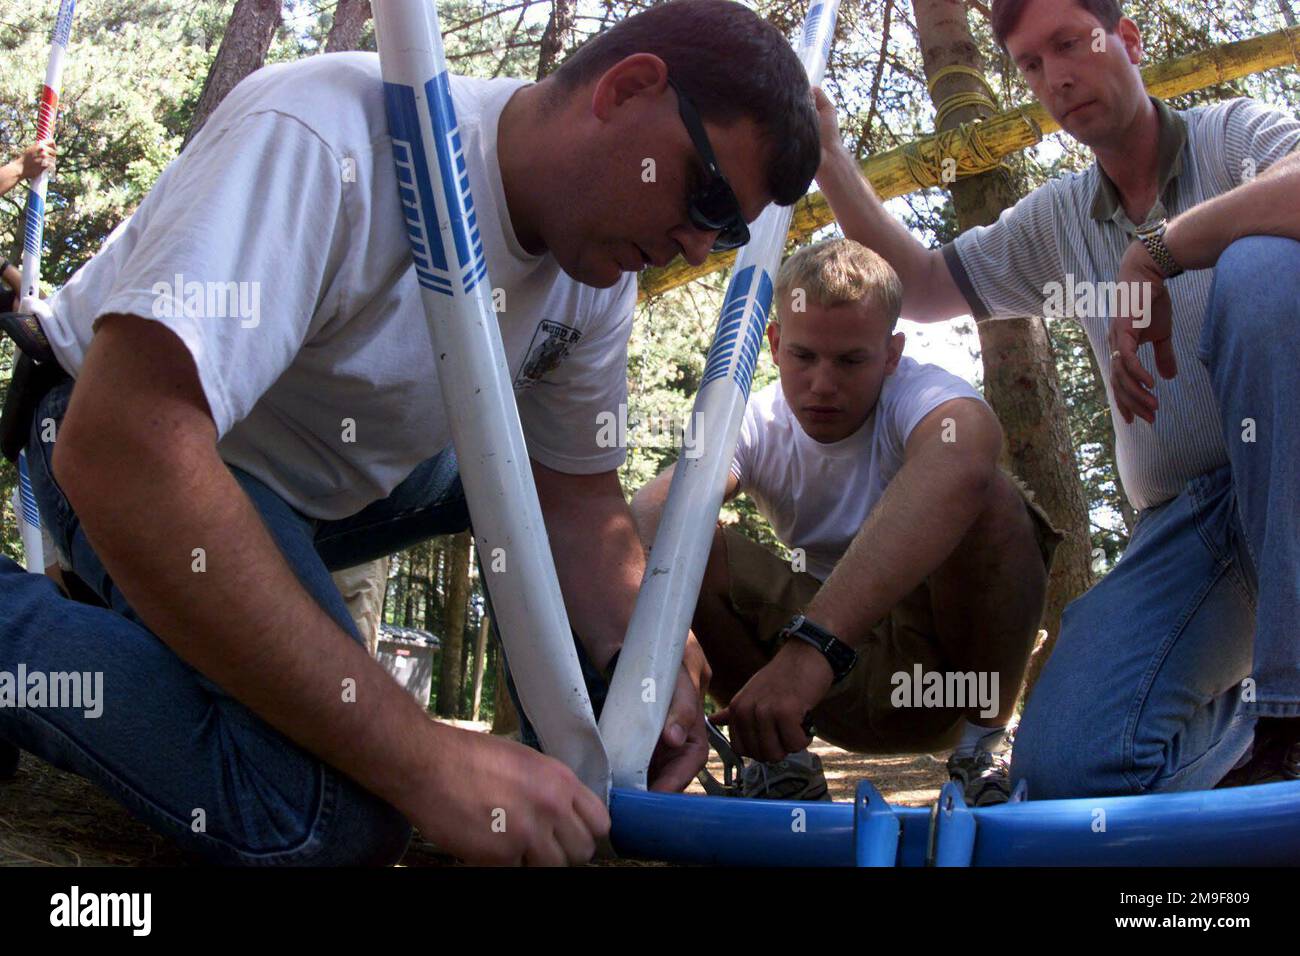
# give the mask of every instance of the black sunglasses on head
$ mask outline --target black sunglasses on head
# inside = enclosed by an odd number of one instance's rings
[[[707,178],[688,198],[688,215],[693,225],[702,231],[719,231],[713,245],[713,251],[731,250],[746,244],[750,238],[750,232],[734,192],[720,170],[712,147],[697,110],[690,98],[668,77],[668,82],[677,94],[680,116],[704,166]]]

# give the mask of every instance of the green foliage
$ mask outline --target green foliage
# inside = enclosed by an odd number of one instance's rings
[[[225,4],[166,1],[138,5],[115,0],[86,0],[79,4],[64,72],[60,119],[56,137],[61,157],[48,194],[43,275],[48,288],[60,285],[96,251],[111,230],[130,214],[178,149],[213,52],[208,34]],[[18,16],[19,27],[5,34],[6,52],[0,64],[0,151],[11,156],[34,139],[36,111],[49,46],[50,14],[42,5],[19,5],[6,0],[0,7],[0,22],[13,23],[8,10]],[[19,230],[25,191],[21,186],[0,200],[0,248],[13,258],[20,252]]]
[[[43,277],[46,290],[60,286],[98,249],[110,232],[133,211],[168,162],[175,156],[229,12],[227,4],[210,0],[155,0],[139,4],[121,0],[82,0],[78,7],[64,72],[58,133],[59,163],[48,192]],[[0,1],[0,152],[6,160],[34,140],[36,115],[57,4]],[[0,199],[0,252],[15,261],[21,252],[21,221],[27,190],[22,185]],[[18,556],[17,532],[8,505],[16,475],[7,461],[0,468],[0,492],[5,520],[0,546],[9,556]],[[13,348],[6,338],[0,349],[0,399],[8,387]]]

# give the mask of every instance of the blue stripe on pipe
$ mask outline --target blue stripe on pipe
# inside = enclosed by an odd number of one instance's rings
[[[768,320],[768,314],[772,299],[772,282],[768,271],[764,268],[759,277],[758,287],[753,300],[754,306],[746,332],[746,337],[733,373],[733,379],[741,389],[744,399],[748,399],[762,339]]]
[[[444,195],[450,214],[450,223],[464,292],[468,293],[481,281],[485,259],[477,225],[467,169],[463,156],[463,147],[456,120],[454,105],[450,92],[448,72],[444,71],[424,84],[434,126],[439,167]]]
[[[53,42],[66,47],[69,41],[75,6],[74,0],[64,0],[60,7],[53,33]]]
[[[406,85],[384,82],[385,103],[400,198],[419,283],[424,287],[446,295],[453,294],[452,279],[440,233],[436,230],[436,207],[420,130],[419,116],[414,89]]]
[[[24,521],[28,524],[35,527],[39,526],[39,508],[34,496],[28,488],[21,493],[22,516]]]
[[[975,825],[972,866],[1088,865],[1105,866],[1170,866],[1282,865],[1300,863],[1300,781],[1219,790],[1071,800],[1032,801],[966,810]],[[853,803],[800,803],[651,793],[617,788],[611,793],[612,843],[621,855],[683,863],[733,865],[852,866],[855,858]],[[898,865],[924,866],[930,841],[930,808],[893,807],[901,826]],[[801,831],[796,825],[795,808],[806,809]]]
[[[735,275],[727,291],[717,332],[707,360],[700,388],[716,379],[727,377],[735,382],[747,401],[772,299],[774,285],[767,269],[759,271],[756,266],[747,266]],[[756,287],[754,282],[755,274],[759,278]]]
[[[434,291],[450,296],[453,294],[453,287],[450,283],[438,276],[421,269],[417,268],[416,271],[418,279],[421,285]]]
[[[43,198],[32,189],[28,194],[25,213],[24,234],[24,249],[25,255],[39,256],[43,230],[45,211],[45,204]]]
[[[823,4],[815,4],[810,9],[805,22],[801,46],[805,48],[811,45],[815,38],[823,7]]]
[[[34,527],[39,527],[40,523],[39,508],[35,497],[28,470],[26,452],[20,452],[18,465],[20,497],[22,508],[22,518],[28,524]]]
[[[746,302],[756,267],[749,266],[734,275],[729,285],[715,337],[707,358],[700,389],[715,379],[726,377],[731,369],[734,350],[733,346],[739,336],[744,319]]]

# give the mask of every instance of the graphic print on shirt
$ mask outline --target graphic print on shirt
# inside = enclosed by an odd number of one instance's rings
[[[513,383],[515,389],[525,389],[535,384],[560,365],[571,349],[582,338],[582,333],[576,328],[548,320],[542,320],[538,325],[521,368]]]

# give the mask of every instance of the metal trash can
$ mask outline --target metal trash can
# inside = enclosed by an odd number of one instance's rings
[[[439,645],[438,638],[428,632],[382,624],[380,628],[376,657],[380,664],[426,709],[429,705],[432,683],[434,654]]]

